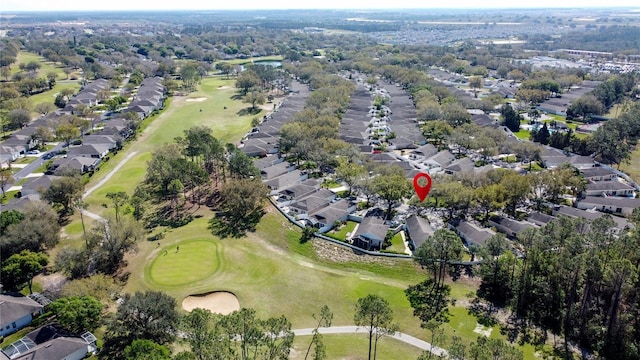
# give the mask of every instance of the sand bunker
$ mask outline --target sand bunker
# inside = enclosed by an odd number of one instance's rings
[[[196,308],[200,308],[209,310],[214,313],[218,313],[223,315],[227,315],[235,311],[240,310],[240,305],[238,299],[233,293],[221,291],[198,295],[191,295],[186,297],[182,302],[183,309],[187,311],[191,311]]]
[[[202,102],[208,99],[204,97],[200,97],[198,98],[189,98],[185,100],[188,102]]]
[[[229,86],[221,86],[217,88],[219,89],[217,90],[224,90],[232,88]]]

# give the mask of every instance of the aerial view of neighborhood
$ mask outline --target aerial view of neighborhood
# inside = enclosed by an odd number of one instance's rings
[[[145,360],[274,359],[313,360],[532,360],[541,359],[640,360],[640,7],[463,8],[369,9],[216,9],[213,1],[209,10],[16,10],[0,7],[0,360],[69,360],[90,359]]]

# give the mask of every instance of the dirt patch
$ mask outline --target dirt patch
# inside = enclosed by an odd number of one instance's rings
[[[189,102],[202,102],[208,99],[204,97],[200,97],[198,98],[187,98],[186,101]]]
[[[227,315],[235,311],[240,310],[240,305],[238,299],[233,293],[224,291],[211,292],[211,293],[187,296],[182,302],[183,309],[189,312],[196,308],[202,308],[218,314]]]
[[[314,239],[312,243],[314,249],[318,257],[328,261],[340,263],[350,262],[373,263],[381,263],[390,266],[392,266],[399,260],[390,258],[367,255],[363,253],[353,249],[341,246],[319,239]]]

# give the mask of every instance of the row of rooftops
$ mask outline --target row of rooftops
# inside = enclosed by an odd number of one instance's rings
[[[105,120],[103,128],[95,131],[91,134],[82,136],[82,144],[78,146],[68,146],[66,158],[55,158],[49,175],[62,175],[67,174],[71,171],[76,171],[82,174],[95,170],[107,154],[118,147],[122,141],[132,135],[131,121],[123,118],[118,117]],[[140,86],[136,97],[126,110],[135,112],[137,101],[153,101],[155,105],[145,109],[143,114],[138,112],[138,116],[146,116],[152,111],[161,107],[164,95],[164,86],[160,77],[146,78]],[[30,178],[22,187],[21,192],[23,197],[19,199],[12,199],[4,208],[20,210],[29,202],[39,198],[39,190],[45,190],[49,187],[54,176],[45,175],[41,178]],[[29,139],[39,126],[51,127],[55,118],[64,115],[67,109],[63,111],[54,113],[34,120],[30,125],[13,136],[19,138],[28,134]],[[77,96],[83,94],[81,98],[88,98],[90,94],[95,94],[110,83],[104,79],[98,79],[85,86]]]

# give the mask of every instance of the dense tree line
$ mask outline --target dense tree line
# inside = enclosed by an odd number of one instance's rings
[[[584,219],[561,218],[540,229],[531,229],[518,236],[517,245],[523,256],[515,258],[507,248],[506,243],[498,238],[488,241],[483,253],[484,262],[481,267],[482,283],[477,294],[499,306],[508,305],[518,317],[511,331],[513,336],[527,333],[533,324],[564,338],[563,350],[566,356],[571,356],[570,342],[574,341],[607,359],[634,359],[638,357],[637,349],[640,338],[637,329],[638,270],[637,251],[638,234],[635,230],[618,234],[611,231],[615,223],[606,216],[592,222]]]

